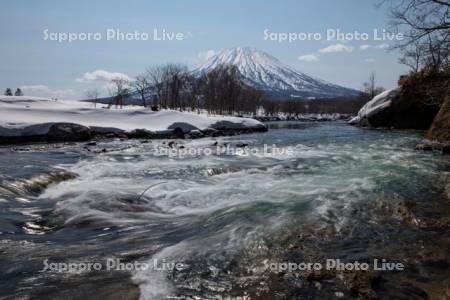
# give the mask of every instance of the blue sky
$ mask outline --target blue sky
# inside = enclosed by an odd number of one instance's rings
[[[359,89],[372,70],[376,72],[379,84],[388,88],[395,86],[399,75],[406,72],[406,68],[398,63],[398,52],[384,49],[391,41],[373,41],[373,29],[381,30],[388,27],[386,8],[376,9],[374,0],[329,0],[229,1],[135,0],[125,1],[107,0],[93,1],[81,0],[75,1],[23,0],[19,1],[1,1],[0,36],[2,41],[0,49],[1,64],[0,73],[0,89],[24,87],[26,94],[30,95],[77,99],[82,98],[86,91],[97,87],[106,96],[108,79],[113,75],[119,73],[131,78],[152,65],[168,62],[181,62],[193,67],[208,55],[223,48],[239,46],[251,46],[266,51],[286,63],[307,74],[338,84]],[[154,29],[182,33],[185,38],[180,41],[153,41],[151,35],[148,41],[120,41],[106,40],[106,30],[111,28],[126,32],[153,33]],[[322,33],[323,40],[284,42],[263,39],[265,28],[271,32],[298,33]],[[101,40],[62,42],[44,39],[44,29],[51,33],[102,33]],[[325,34],[327,29],[339,29],[343,32],[367,32],[371,38],[367,41],[326,41]]]

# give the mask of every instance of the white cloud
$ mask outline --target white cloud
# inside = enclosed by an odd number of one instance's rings
[[[75,94],[74,90],[70,89],[56,89],[54,90],[47,86],[45,85],[40,84],[36,85],[25,85],[20,87],[20,88],[24,93],[25,94],[31,96],[53,97],[60,98],[65,98],[73,96]]]
[[[335,44],[326,47],[319,50],[320,53],[334,53],[345,52],[349,53],[353,52],[354,48],[352,46],[348,46],[343,44]]]
[[[214,50],[208,50],[206,51],[201,52],[198,54],[198,58],[201,60],[207,60],[217,54],[218,53]]]
[[[375,59],[371,58],[366,58],[364,61],[368,63],[374,63],[375,61]]]
[[[363,51],[369,49],[371,46],[367,44],[364,44],[360,46],[359,49]]]
[[[82,83],[82,82],[99,81],[104,81],[109,82],[115,79],[121,79],[130,80],[129,76],[123,73],[117,72],[110,72],[105,70],[99,69],[96,70],[92,72],[85,72],[81,78],[77,78],[76,81]]]
[[[380,44],[376,46],[375,47],[375,48],[380,49],[385,49],[389,48],[389,44],[383,43],[385,44]]]
[[[317,55],[313,54],[306,54],[308,55],[303,55],[298,57],[298,60],[303,61],[310,62],[314,62],[319,61],[319,57]]]

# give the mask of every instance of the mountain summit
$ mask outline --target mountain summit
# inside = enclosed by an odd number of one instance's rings
[[[358,91],[333,84],[314,78],[296,70],[280,61],[271,55],[255,48],[245,47],[239,47],[225,49],[221,51],[196,68],[193,72],[199,74],[203,72],[207,72],[214,69],[220,65],[229,64],[236,66],[244,80],[250,85],[265,92],[270,95],[281,98],[297,97],[310,98],[353,97],[359,95]]]

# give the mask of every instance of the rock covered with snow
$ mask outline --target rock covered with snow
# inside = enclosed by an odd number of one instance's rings
[[[362,107],[357,116],[349,121],[350,124],[368,127],[372,127],[404,129],[412,129],[427,130],[430,126],[440,107],[439,103],[430,103],[429,98],[426,93],[417,93],[422,87],[414,87],[414,89],[401,87],[395,89],[386,91],[378,95]]]
[[[212,129],[227,132],[233,131],[238,132],[267,131],[266,127],[259,121],[248,118],[217,116],[168,110],[155,112],[143,107],[124,107],[124,109],[109,109],[97,106],[96,109],[92,103],[73,101],[55,101],[43,98],[5,96],[0,98],[0,142],[19,141],[29,141],[33,139],[51,141],[85,140],[95,135],[105,135],[110,134],[118,136],[127,136],[132,137],[141,135],[145,131],[147,137],[178,137],[193,130],[205,130]]]
[[[389,108],[390,108],[394,100],[398,97],[400,90],[399,88],[396,89],[388,90],[376,96],[362,107],[358,113],[358,115],[350,120],[349,124],[353,125],[368,126],[373,126],[378,127],[379,122],[376,121],[379,119],[383,119],[383,115],[387,117]]]

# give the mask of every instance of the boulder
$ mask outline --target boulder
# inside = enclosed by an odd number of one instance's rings
[[[392,89],[384,92],[376,96],[370,101],[365,104],[359,111],[357,116],[352,119],[347,123],[354,125],[376,127],[391,127],[387,124],[391,122],[390,121],[392,108],[392,102],[398,100],[400,89]]]
[[[181,129],[184,133],[188,133],[194,130],[198,130],[200,129],[188,123],[184,122],[176,122],[174,123],[167,128],[170,129],[177,129],[177,128]]]
[[[428,130],[433,122],[441,107],[448,92],[448,88],[450,85],[450,74],[443,72],[438,73],[425,69],[419,72],[401,76],[399,80],[399,88],[384,92],[374,98],[361,108],[357,117],[353,118],[349,123],[355,125],[371,127],[379,127],[405,129],[413,129]]]
[[[48,132],[45,137],[46,140],[51,142],[58,141],[84,141],[89,140],[92,136],[92,132],[90,128],[82,125],[71,123],[55,123],[50,127]]]
[[[397,88],[395,89],[386,91],[376,96],[362,107],[357,116],[349,121],[349,124],[356,125],[364,127],[410,129],[428,129],[439,108],[439,105],[429,105],[418,99],[409,98],[403,88]]]
[[[169,138],[176,139],[183,139],[185,138],[185,134],[183,129],[180,127],[175,127],[172,131],[171,133],[171,137]]]
[[[433,150],[433,146],[429,143],[421,143],[416,145],[415,150],[424,151],[431,151]]]
[[[203,130],[202,129],[202,133],[206,136],[217,137],[222,135],[221,131],[218,130],[213,128],[207,128]]]
[[[150,139],[154,137],[155,135],[155,133],[145,129],[136,129],[132,131],[127,133],[127,137],[129,138],[142,139]]]
[[[187,138],[194,139],[201,138],[205,136],[200,130],[192,130],[187,134]]]
[[[172,129],[156,131],[153,134],[152,139],[183,139],[185,138],[185,134],[181,128],[177,127],[173,129]]]
[[[443,143],[435,141],[425,140],[423,142],[416,145],[415,150],[424,151],[431,151],[438,152],[444,155],[446,155],[450,154],[450,144]]]

